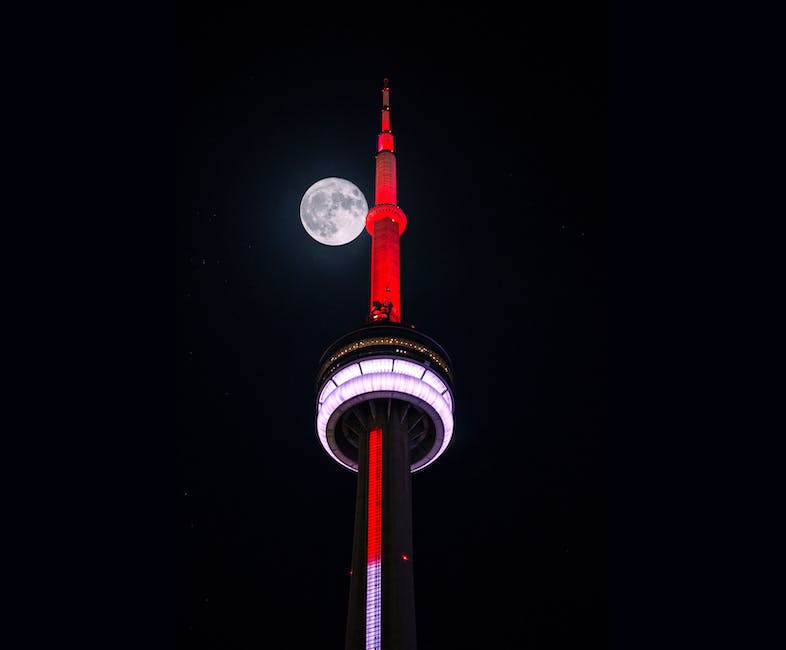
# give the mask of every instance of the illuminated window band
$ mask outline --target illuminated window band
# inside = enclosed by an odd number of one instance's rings
[[[382,598],[381,591],[382,507],[382,428],[376,428],[370,431],[369,440],[368,502],[367,557],[366,616],[366,650],[381,650],[381,618]]]
[[[446,362],[439,356],[423,345],[404,338],[392,337],[376,337],[355,342],[340,349],[327,360],[320,371],[320,375],[333,363],[346,354],[360,348],[378,345],[397,345],[406,348],[418,351],[426,356],[435,363],[449,376],[451,375],[450,370]]]
[[[321,443],[329,455],[342,465],[356,472],[356,467],[337,454],[330,441],[334,439],[334,429],[340,416],[350,405],[363,401],[364,397],[394,397],[414,403],[428,411],[434,421],[438,442],[441,436],[440,448],[430,457],[425,457],[420,465],[413,465],[412,472],[425,468],[442,454],[451,440],[454,426],[453,413],[453,400],[450,390],[438,375],[424,366],[409,360],[389,357],[375,357],[354,363],[340,369],[326,381],[318,397],[317,420],[317,431]]]

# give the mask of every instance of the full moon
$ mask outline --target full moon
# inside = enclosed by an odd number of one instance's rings
[[[301,221],[305,229],[312,238],[323,244],[337,246],[351,242],[361,233],[365,226],[365,220],[368,210],[368,205],[365,197],[358,187],[349,181],[341,178],[330,177],[318,181],[308,188],[301,201],[300,208]]]

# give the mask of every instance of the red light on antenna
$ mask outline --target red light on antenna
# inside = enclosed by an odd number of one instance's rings
[[[409,560],[409,558],[406,554],[402,554],[401,556],[402,560],[407,561]]]

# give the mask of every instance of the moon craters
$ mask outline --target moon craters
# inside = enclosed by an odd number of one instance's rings
[[[355,239],[363,230],[368,207],[365,197],[359,189],[349,181],[339,178],[326,178],[315,183],[306,191],[301,202],[300,213],[302,224],[310,236],[321,243],[334,246],[345,244]]]

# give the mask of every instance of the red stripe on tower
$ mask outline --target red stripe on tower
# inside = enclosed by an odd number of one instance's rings
[[[368,508],[367,557],[366,620],[366,650],[379,650],[381,646],[381,613],[382,608],[381,595],[382,582],[381,569],[382,535],[382,428],[375,428],[370,431],[369,436]]]

